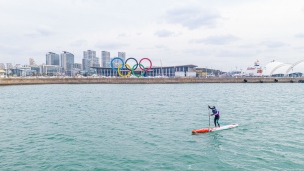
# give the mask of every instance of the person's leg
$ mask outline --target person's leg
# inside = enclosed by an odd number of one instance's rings
[[[214,120],[215,126],[215,128],[217,124],[219,127],[218,119],[219,121],[219,116],[215,116]]]
[[[218,115],[217,122],[218,126],[220,127],[219,121],[220,117]]]

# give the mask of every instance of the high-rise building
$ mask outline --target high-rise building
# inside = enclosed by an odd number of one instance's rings
[[[100,58],[96,57],[96,51],[88,50],[86,51],[84,51],[83,54],[83,61],[82,59],[83,63],[82,62],[83,66],[83,70],[87,70],[86,71],[90,70],[91,67],[100,67],[99,59]]]
[[[93,60],[93,66],[96,67],[100,67],[99,57],[98,59],[98,57],[94,57]]]
[[[122,59],[124,62],[126,59],[126,53],[124,52],[118,52],[118,57]],[[113,64],[113,67],[119,67],[120,64],[122,64],[122,61],[118,60],[114,60],[112,64]]]
[[[92,61],[86,58],[83,58],[82,61],[82,70],[86,71],[90,70],[90,68],[92,65]]]
[[[48,52],[46,55],[46,65],[60,65],[59,60],[59,55],[55,53],[51,52]]]
[[[102,67],[107,68],[105,67],[110,67],[110,52],[106,51],[102,51],[101,53]]]
[[[0,63],[0,69],[4,69],[3,70],[6,68],[4,63]]]
[[[124,62],[126,59],[126,53],[124,52],[118,52],[118,57],[123,59]]]
[[[64,71],[71,71],[73,67],[74,63],[74,55],[71,53],[64,51],[63,52],[61,55],[61,67],[62,67]]]
[[[12,63],[6,63],[7,70],[8,69],[13,69],[13,67]]]
[[[37,66],[37,64],[36,64],[34,59],[33,58],[29,58],[29,65],[32,66]],[[59,60],[59,55],[58,57],[58,62]]]
[[[96,51],[88,50],[86,51],[84,51],[83,54],[83,58],[86,59],[93,60],[94,57],[96,57]]]

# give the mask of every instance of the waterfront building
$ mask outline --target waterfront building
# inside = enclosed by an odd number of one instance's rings
[[[88,59],[84,59],[86,58],[82,59],[82,70],[87,71],[89,70],[92,65],[92,63],[90,62],[93,62]]]
[[[60,74],[62,71],[62,67],[61,67],[57,65],[42,65],[42,74],[46,75],[53,76]]]
[[[126,53],[124,52],[118,52],[118,57],[122,59],[124,62],[126,59]],[[113,66],[116,67],[117,67],[121,64],[122,64],[121,60],[114,60],[112,63]],[[113,57],[111,60],[112,62]]]
[[[5,77],[4,73],[6,72],[2,69],[0,69],[0,78],[4,78]]]
[[[59,67],[60,63],[58,62],[60,62],[59,57],[59,55],[55,53],[51,52],[48,52],[46,55],[46,65],[58,65]]]
[[[21,66],[20,64],[16,64],[15,67],[9,70],[8,69],[8,74],[12,76],[12,75],[15,76],[25,77],[26,76],[31,76],[32,74],[31,67],[24,65],[26,66]]]
[[[62,70],[68,74],[70,73],[73,67],[74,63],[74,55],[71,53],[66,51],[63,51],[62,55],[61,53],[61,67],[64,69]]]
[[[82,64],[80,63],[74,63],[74,69],[80,69],[81,71],[82,67]]]
[[[194,65],[180,65],[178,66],[167,66],[163,67],[159,66],[152,67],[149,71],[144,74],[145,77],[190,77],[194,77],[198,76],[196,74],[195,68],[198,66]],[[105,67],[93,67],[97,70],[97,74],[102,76],[111,77],[120,77],[117,71],[116,71],[109,67],[103,68]],[[135,70],[135,74],[139,74],[143,71],[139,69],[139,67]],[[123,70],[120,72],[124,75],[125,75],[130,71],[128,70]]]
[[[124,52],[118,52],[118,57],[123,59],[124,62],[126,59],[126,53]]]
[[[13,67],[12,63],[6,63],[7,70],[8,69],[13,69]]]
[[[83,51],[83,58],[93,60],[94,57],[96,57],[96,51],[90,50],[86,50],[88,51]]]
[[[101,61],[101,67],[108,68],[106,67],[110,67],[110,52],[106,51],[102,51],[101,54],[101,59],[102,63]]]
[[[36,64],[34,59],[33,58],[29,58],[29,65],[32,66],[37,66],[37,64]],[[59,62],[59,54],[58,56],[58,64]]]
[[[1,68],[2,66],[4,70],[5,69],[7,77],[8,76],[13,75],[13,65],[10,63],[6,63],[6,67],[4,63],[3,62],[3,66],[1,63]]]
[[[206,68],[195,68],[196,73],[197,77],[202,77],[206,78],[209,77],[207,78],[212,77],[221,76],[222,72],[221,70],[213,69],[205,67]]]
[[[29,66],[31,67],[31,72],[32,70],[33,75],[40,75],[41,73],[42,68],[41,70],[42,67],[37,65],[31,65],[33,66]],[[61,67],[60,66],[60,68],[61,68]]]
[[[98,57],[94,57],[93,60],[93,67],[100,67],[99,57],[98,59]]]
[[[302,77],[304,74],[304,60],[300,60],[292,64],[275,61],[272,61],[265,66],[262,74],[263,76],[272,77]]]
[[[4,63],[0,63],[0,69],[4,69],[3,70],[6,68]]]
[[[83,70],[87,71],[90,70],[91,67],[100,67],[99,59],[100,58],[96,57],[96,51],[90,50],[86,50],[88,51],[84,51],[83,54],[83,60],[84,58],[82,65],[83,63]]]

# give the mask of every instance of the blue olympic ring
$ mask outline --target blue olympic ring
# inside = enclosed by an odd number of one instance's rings
[[[113,65],[113,61],[116,60],[116,59],[121,61],[122,63],[122,65],[120,69],[121,71],[125,65],[125,63],[122,58],[116,57],[112,59],[110,63],[111,68],[115,71],[117,71],[117,68],[114,68]]]

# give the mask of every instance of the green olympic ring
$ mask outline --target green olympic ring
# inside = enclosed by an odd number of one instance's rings
[[[144,76],[144,75],[146,71],[142,72],[140,75],[136,75],[134,71],[134,69],[138,66],[136,63],[132,68],[132,74],[137,77],[139,78],[140,77]],[[141,65],[142,69],[143,67],[145,71],[145,67],[141,64],[139,64],[140,67]]]

